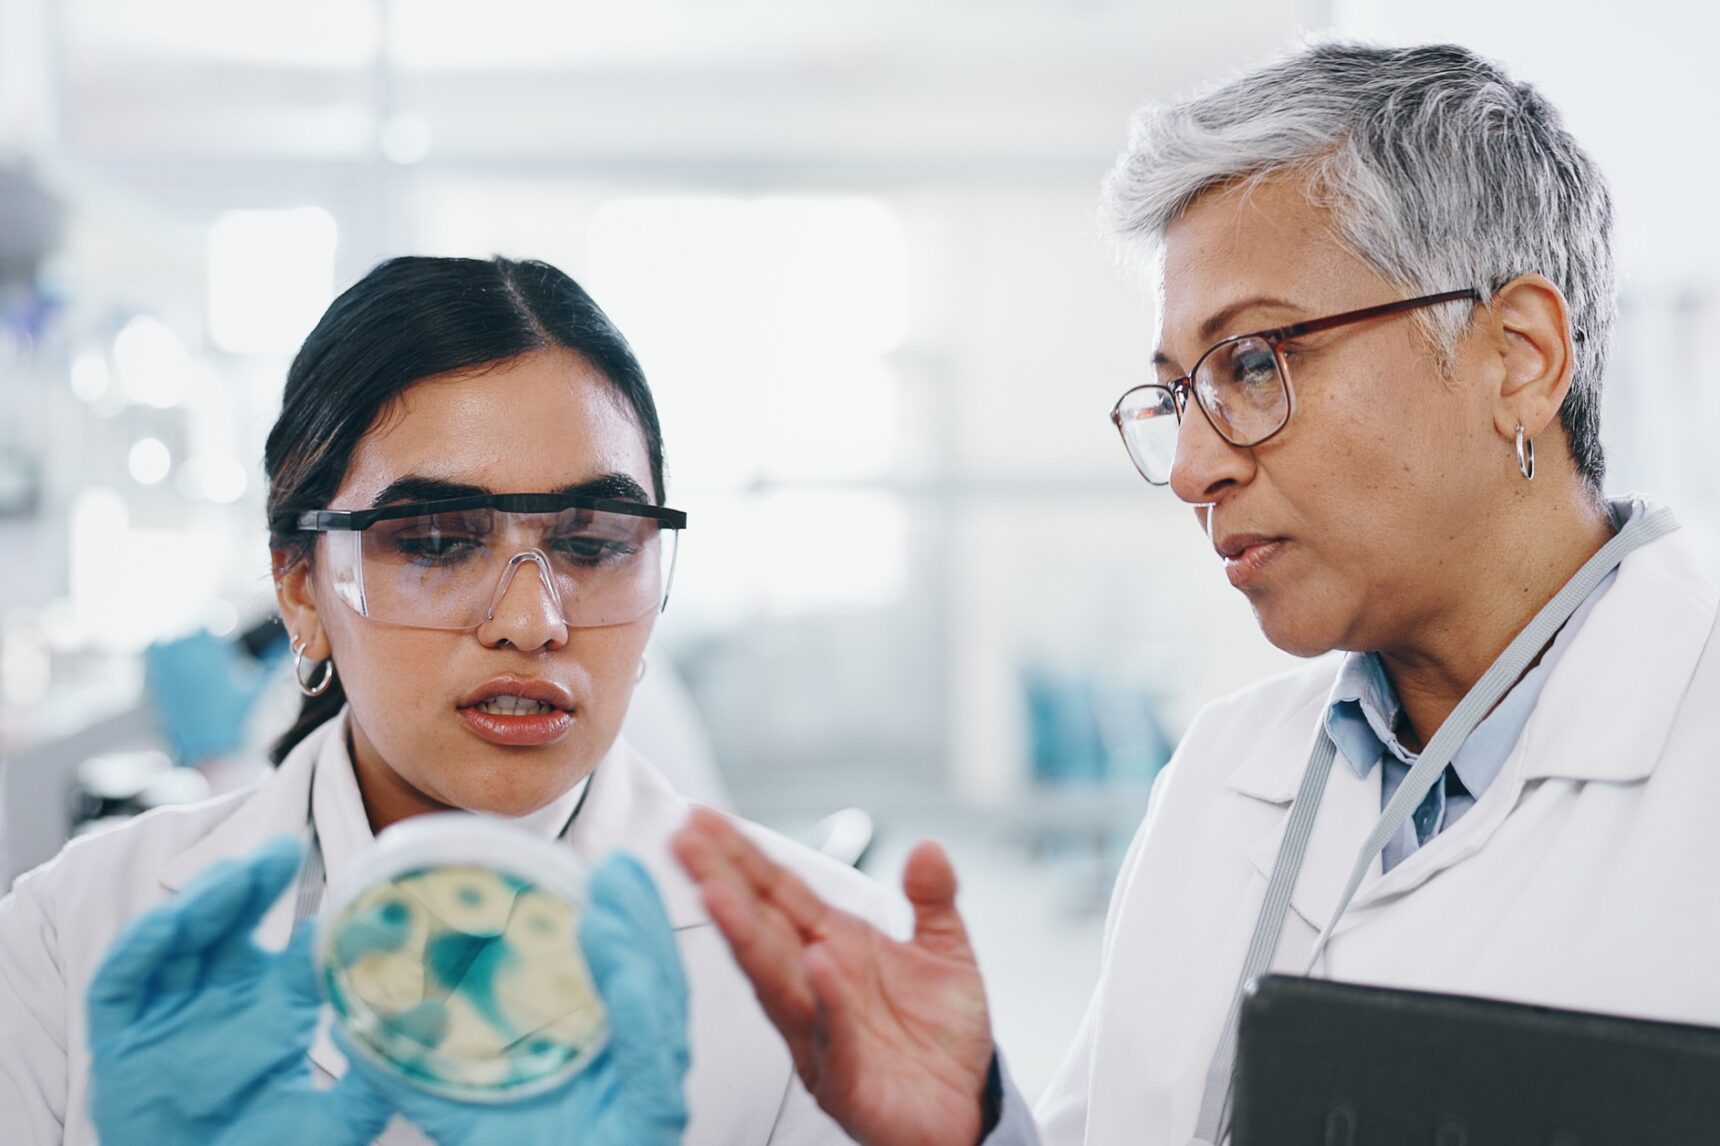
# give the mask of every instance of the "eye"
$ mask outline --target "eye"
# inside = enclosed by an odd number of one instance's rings
[[[631,542],[590,534],[576,534],[555,537],[550,544],[555,553],[577,564],[588,566],[611,564],[624,560],[637,552],[637,546]]]
[[[1277,360],[1270,347],[1263,343],[1250,341],[1239,345],[1231,357],[1229,373],[1233,382],[1244,387],[1255,387],[1269,384],[1276,385],[1277,377]]]
[[[427,530],[415,533],[405,532],[394,534],[391,539],[394,550],[406,558],[422,564],[443,565],[459,561],[483,547],[479,540],[468,536],[447,533],[437,530]]]

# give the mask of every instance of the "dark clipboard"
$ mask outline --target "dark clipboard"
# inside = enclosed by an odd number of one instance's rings
[[[1616,1017],[1472,998],[1377,988],[1271,975],[1254,984],[1242,1007],[1232,1125],[1231,1146],[1715,1146],[1720,1143],[1720,1029]]]

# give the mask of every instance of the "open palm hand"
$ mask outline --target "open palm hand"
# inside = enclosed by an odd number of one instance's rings
[[[893,940],[869,924],[824,903],[795,876],[766,857],[721,816],[698,810],[675,840],[676,856],[700,886],[708,909],[752,983],[762,1005],[791,1048],[798,1073],[819,1104],[857,1140],[870,1146],[945,1146],[978,1141],[982,1132],[982,1097],[993,1045],[983,984],[964,925],[954,906],[956,876],[936,844],[922,844],[910,855],[902,884],[915,913],[915,935],[905,943]]]

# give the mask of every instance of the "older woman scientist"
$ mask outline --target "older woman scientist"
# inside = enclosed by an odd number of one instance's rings
[[[1193,722],[1163,777],[1113,893],[1099,981],[1072,1051],[1032,1120],[996,1064],[983,987],[955,905],[955,874],[935,844],[912,853],[903,880],[918,917],[915,938],[899,944],[823,901],[715,818],[697,815],[676,846],[822,1105],[864,1143],[1174,1144],[1222,1141],[1239,984],[1267,969],[1720,1026],[1720,917],[1686,885],[1719,868],[1720,655],[1712,647],[1717,591],[1666,510],[1643,498],[1604,499],[1599,400],[1615,311],[1610,198],[1600,175],[1542,95],[1460,47],[1388,49],[1332,44],[1307,49],[1185,102],[1145,111],[1107,189],[1122,233],[1155,249],[1162,294],[1154,378],[1125,393],[1113,415],[1140,474],[1184,500],[1271,642],[1298,655],[1344,652],[1212,704]],[[1270,911],[1269,879],[1290,889],[1286,911]],[[1284,842],[1310,827],[1302,856]]]
[[[587,1146],[846,1142],[795,1078],[788,1049],[762,1013],[667,847],[688,806],[617,734],[668,579],[667,537],[684,519],[664,504],[664,448],[652,396],[630,347],[593,300],[566,274],[536,261],[401,258],[379,266],[335,301],[294,360],[266,453],[276,594],[298,658],[303,714],[278,747],[279,771],[256,787],[208,803],[160,811],[70,846],[0,899],[0,1101],[7,1143],[170,1146],[401,1143],[551,1143],[575,1132]],[[317,1033],[320,1004],[302,926],[287,944],[297,914],[314,914],[325,882],[336,882],[387,825],[446,808],[489,812],[562,844],[597,869],[582,939],[613,1019],[611,1049],[565,1087],[530,1100],[486,1108],[392,1086]],[[855,910],[882,922],[895,910],[881,887],[795,844],[749,828],[780,859]],[[310,827],[314,843],[294,896],[301,849],[290,840]],[[601,859],[622,848],[639,862]]]

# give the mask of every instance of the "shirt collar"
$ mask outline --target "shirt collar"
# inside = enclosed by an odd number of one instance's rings
[[[326,875],[330,883],[374,841],[347,745],[349,737],[349,712],[344,708],[333,720],[335,725],[322,740],[312,782],[310,811],[322,852]],[[503,817],[515,824],[547,839],[556,838],[567,824],[590,781],[588,776],[548,805],[520,817]]]
[[[1394,731],[1401,712],[1401,703],[1381,660],[1375,652],[1351,653],[1343,660],[1324,715],[1325,728],[1341,754],[1358,776],[1365,777],[1384,752],[1390,752],[1400,760],[1409,761],[1414,757],[1401,743]]]

